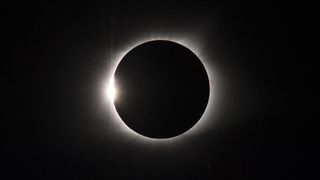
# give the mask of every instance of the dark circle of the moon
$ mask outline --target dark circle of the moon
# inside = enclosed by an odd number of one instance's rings
[[[168,138],[177,136],[187,131],[197,123],[203,114],[208,103],[210,88],[208,76],[204,66],[198,57],[190,50],[184,46],[174,42],[161,40],[147,42],[139,45],[130,50],[122,59],[117,67],[114,75],[115,83],[117,90],[117,97],[114,102],[117,113],[127,126],[139,134],[152,138]]]

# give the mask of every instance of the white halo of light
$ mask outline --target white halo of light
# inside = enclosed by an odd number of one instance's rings
[[[163,143],[167,144],[171,143],[175,143],[184,139],[189,136],[192,136],[197,134],[204,130],[213,123],[212,120],[212,111],[216,94],[215,90],[216,84],[213,73],[211,65],[207,58],[208,56],[204,53],[203,53],[199,47],[195,45],[198,41],[193,41],[189,39],[183,38],[178,38],[166,37],[160,36],[162,37],[153,37],[141,38],[133,43],[129,44],[128,46],[111,57],[113,59],[110,68],[107,72],[107,81],[110,83],[103,83],[108,85],[106,86],[110,88],[110,84],[114,83],[114,74],[118,65],[123,58],[126,54],[137,46],[144,43],[151,41],[162,40],[174,42],[179,44],[189,49],[199,58],[203,65],[207,73],[209,80],[210,92],[207,105],[205,110],[202,116],[199,120],[195,125],[185,132],[179,135],[173,137],[160,139],[147,137],[140,134],[136,132],[126,125],[118,114],[114,105],[113,101],[109,99],[107,104],[109,105],[111,115],[110,119],[115,125],[118,129],[117,132],[121,132],[126,136],[133,138],[142,143]],[[114,97],[117,98],[122,98],[120,97]]]

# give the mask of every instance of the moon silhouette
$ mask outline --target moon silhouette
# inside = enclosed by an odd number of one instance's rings
[[[125,124],[134,131],[144,136],[152,138],[168,138],[177,136],[189,130],[199,121],[207,106],[210,92],[210,87],[208,75],[204,66],[198,57],[188,48],[175,42],[164,40],[157,40],[143,43],[135,47],[126,54],[119,63],[114,74],[114,82],[117,89],[117,97],[113,103],[118,114]]]

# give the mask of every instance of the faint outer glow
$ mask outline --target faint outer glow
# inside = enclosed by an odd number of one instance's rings
[[[119,63],[126,54],[131,50],[137,46],[143,43],[156,40],[165,40],[174,42],[184,46],[191,50],[200,59],[204,66],[207,72],[209,79],[210,91],[209,100],[205,111],[200,119],[192,128],[180,135],[173,137],[165,139],[160,139],[150,138],[137,133],[127,126],[121,119],[116,111],[115,107],[113,103],[114,98],[122,98],[120,97],[116,97],[116,90],[114,86],[111,86],[110,91],[110,97],[113,101],[110,101],[110,112],[114,118],[110,118],[118,129],[117,132],[123,133],[123,135],[132,137],[142,143],[150,142],[159,143],[172,143],[174,144],[179,141],[185,139],[185,137],[194,135],[204,130],[213,123],[212,118],[213,100],[216,95],[215,87],[213,83],[213,75],[212,71],[211,66],[207,60],[207,54],[202,53],[199,40],[192,41],[192,38],[188,39],[180,38],[165,37],[154,37],[142,38],[134,43],[128,44],[128,47],[117,53],[112,55],[113,63],[111,66],[107,76],[111,78],[110,82],[114,83],[113,75]]]

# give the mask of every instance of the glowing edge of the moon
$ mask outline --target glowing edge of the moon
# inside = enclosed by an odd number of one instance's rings
[[[215,95],[213,82],[215,82],[213,77],[212,71],[209,64],[204,55],[200,53],[200,50],[193,46],[188,41],[175,38],[148,38],[143,40],[137,41],[134,44],[117,54],[115,58],[114,64],[112,64],[111,69],[108,73],[107,86],[105,91],[108,101],[112,110],[113,119],[121,131],[122,131],[142,141],[163,141],[167,142],[172,141],[178,141],[188,136],[196,134],[201,130],[205,130],[206,126],[213,122],[209,122],[209,118],[211,114],[210,110],[212,109]],[[209,79],[210,91],[208,102],[207,106],[202,116],[198,122],[191,128],[187,131],[179,135],[173,137],[161,139],[147,137],[140,134],[136,132],[127,126],[120,117],[117,112],[114,105],[114,95],[116,94],[112,94],[110,98],[110,88],[114,90],[111,83],[114,83],[114,74],[117,67],[120,62],[127,53],[131,50],[137,46],[146,42],[153,41],[157,40],[162,40],[171,41],[179,44],[187,48],[193,52],[200,60],[204,66],[206,70]]]

